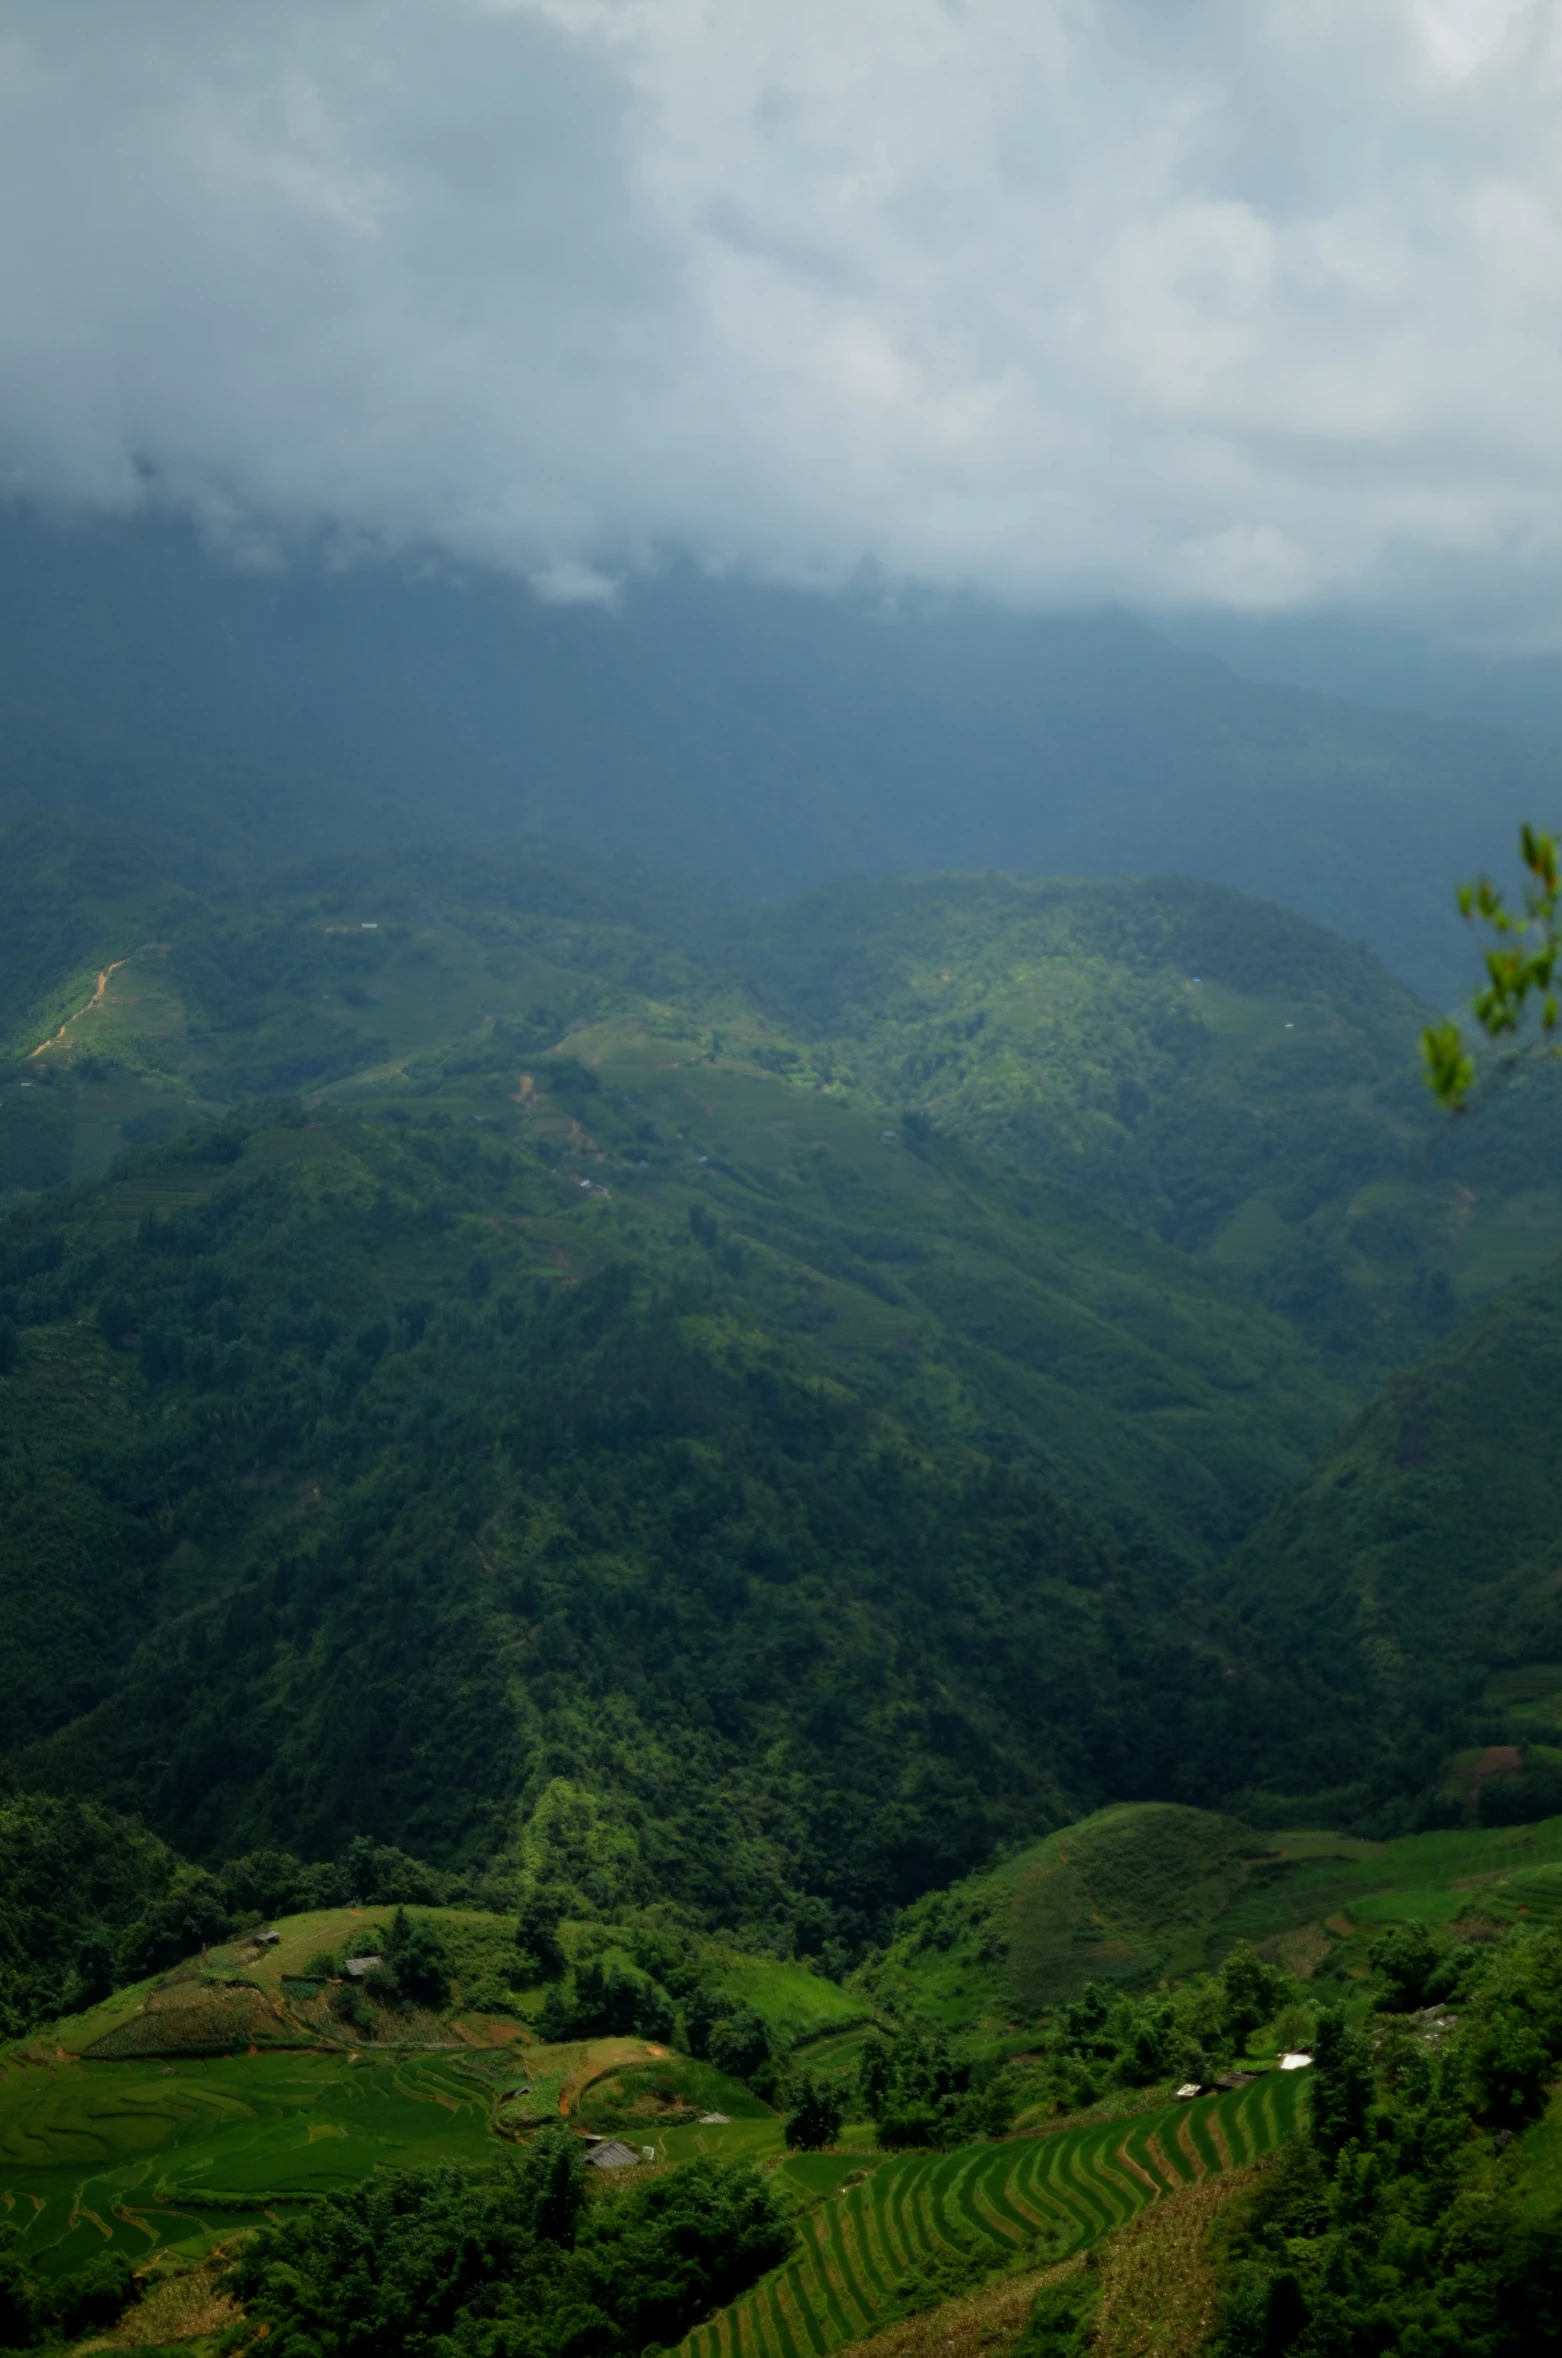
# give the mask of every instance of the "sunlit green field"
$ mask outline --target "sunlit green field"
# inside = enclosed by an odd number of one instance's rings
[[[496,2149],[488,2130],[489,2094],[455,2059],[383,2060],[322,2052],[210,2058],[190,2063],[10,2060],[0,2078],[0,2213],[16,2228],[20,2256],[45,2271],[78,2267],[112,2246],[140,2261],[162,2247],[195,2258],[236,2227],[255,2223],[278,2205],[356,2183],[378,2166],[423,2166],[441,2161],[492,2162]]]

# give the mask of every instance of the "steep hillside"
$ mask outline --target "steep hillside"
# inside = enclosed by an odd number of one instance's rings
[[[1229,1818],[1200,1809],[1130,1802],[1069,1825],[946,1891],[930,1894],[903,1912],[888,1950],[860,1976],[861,1987],[889,2009],[990,2038],[1034,2021],[1092,1981],[1138,1989],[1204,1970],[1218,1953],[1215,1929],[1268,1846],[1263,1836]]]
[[[810,1893],[855,1923],[1083,1799],[1223,1786],[1255,1769],[1267,1738],[1205,1629],[1184,1633],[1178,1588],[1288,1478],[1332,1403],[1283,1335],[1182,1272],[1168,1251],[1043,1190],[1000,1181],[830,1103],[795,1131],[762,1084],[700,1069],[695,1084],[630,1043],[596,1068],[538,1059],[525,1115],[499,1139],[441,1105],[230,1124],[144,1155],[105,1182],[10,1221],[0,1279],[20,1342],[0,1395],[6,1729],[25,1777],[125,1801],[201,1852],[276,1839],[309,1853],[359,1829],[438,1857],[494,1847],[559,1774],[612,1798],[603,1873],[723,1915],[766,1922]]]
[[[1342,1435],[1298,1494],[1275,1510],[1226,1577],[1218,1582],[1256,1654],[1285,1656],[1297,1692],[1348,1696],[1361,1743],[1388,1781],[1411,1747],[1419,1748],[1429,1783],[1455,1728],[1466,1745],[1535,1747],[1534,1774],[1555,1775],[1551,1743],[1562,1728],[1562,1470],[1555,1444],[1555,1406],[1562,1377],[1562,1275],[1553,1272],[1500,1294],[1433,1355],[1391,1382]],[[1341,1753],[1321,1725],[1311,1741],[1284,1756],[1282,1790],[1315,1792],[1356,1774],[1356,1748]],[[1472,1767],[1495,1783],[1488,1806],[1503,1807],[1502,1788],[1523,1766],[1519,1752],[1498,1750]]]
[[[1472,1124],[1434,1154],[1408,1065],[1416,1008],[1365,956],[1280,913],[1195,885],[1046,886],[983,878],[853,888],[746,922],[700,887],[538,850],[483,864],[453,853],[338,864],[241,894],[175,889],[137,858],[44,830],[9,838],[17,949],[0,1006],[15,1059],[0,1075],[0,1162],[24,1202],[0,1232],[3,1706],[24,1775],[146,1810],[161,1830],[206,1856],[273,1839],[334,1851],[355,1830],[449,1860],[502,1847],[560,1775],[607,1810],[601,1872],[733,1922],[865,1934],[886,1907],[1079,1809],[1130,1797],[1201,1802],[1352,1786],[1351,1806],[1436,1780],[1438,1731],[1507,1643],[1493,1596],[1426,1640],[1388,1703],[1379,1653],[1292,1607],[1319,1584],[1267,1538],[1234,1587],[1219,1566],[1306,1471],[1378,1365],[1552,1235],[1558,1207],[1505,1164],[1528,1134]],[[1543,1138],[1552,1094],[1527,1101]]]

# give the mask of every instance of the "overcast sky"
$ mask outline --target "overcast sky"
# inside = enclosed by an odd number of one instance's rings
[[[326,526],[343,547],[431,547],[516,568],[565,595],[677,549],[755,573],[833,583],[863,568],[1034,600],[1266,608],[1343,602],[1437,617],[1517,643],[1562,643],[1562,0],[0,0],[0,480],[21,491],[124,506],[154,487],[253,547]]]

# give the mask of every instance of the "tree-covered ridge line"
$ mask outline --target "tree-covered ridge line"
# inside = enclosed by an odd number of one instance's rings
[[[0,1177],[29,1185],[102,1166],[117,1146],[275,1090],[429,1094],[515,1129],[514,1076],[542,1051],[574,1044],[593,1062],[632,1033],[683,1065],[743,1072],[879,1110],[893,1122],[909,1107],[985,1155],[1069,1184],[1193,1254],[1212,1254],[1358,1382],[1438,1336],[1457,1308],[1562,1241],[1562,1208],[1534,1190],[1533,1170],[1556,1156],[1559,1092],[1536,1079],[1514,1098],[1509,1125],[1442,1137],[1413,1072],[1422,1008],[1368,956],[1281,910],[1183,879],[1090,885],[1011,877],[906,878],[827,888],[795,903],[744,911],[707,886],[536,844],[480,863],[448,851],[336,863],[241,892],[178,893],[121,856],[42,826],[11,830],[9,877],[24,936],[61,908],[60,990],[0,999],[19,1054],[74,1015],[57,1047],[0,1086]],[[87,960],[77,936],[99,872],[122,877]],[[83,1013],[98,971],[129,951],[100,1004]],[[69,874],[76,902],[66,911],[57,880]]]

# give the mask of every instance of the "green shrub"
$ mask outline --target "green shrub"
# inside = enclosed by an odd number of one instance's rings
[[[114,2325],[139,2294],[130,2261],[124,2254],[108,2253],[74,2272],[45,2279],[32,2277],[14,2251],[14,2228],[0,2223],[0,2350],[19,2350],[71,2341]]]
[[[843,2104],[837,2092],[816,2082],[805,2071],[794,2079],[792,2087],[792,2108],[784,2124],[784,2136],[787,2146],[794,2149],[817,2150],[833,2145],[839,2137],[843,2118]]]

